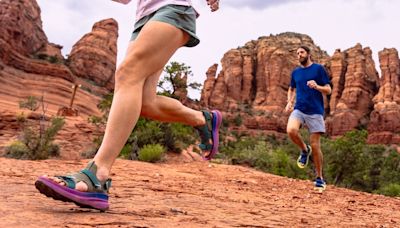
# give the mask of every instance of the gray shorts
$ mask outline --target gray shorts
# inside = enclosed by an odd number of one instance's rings
[[[172,25],[184,31],[190,35],[190,40],[183,46],[193,47],[199,44],[200,42],[199,38],[196,35],[196,12],[193,7],[189,6],[173,5],[167,5],[162,7],[153,13],[142,18],[135,23],[134,30],[131,37],[131,41],[136,39],[136,38],[145,24],[150,21],[159,21],[167,23]]]
[[[300,121],[304,126],[304,123],[307,127],[310,133],[325,133],[325,123],[323,117],[324,116],[319,114],[315,114],[309,115],[304,113],[296,109],[291,113],[291,114],[289,118],[294,118]]]

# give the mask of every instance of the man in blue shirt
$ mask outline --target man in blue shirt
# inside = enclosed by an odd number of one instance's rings
[[[285,109],[286,113],[290,111],[294,108],[289,118],[287,126],[287,133],[291,140],[301,149],[301,153],[297,161],[297,165],[302,169],[308,164],[311,155],[315,165],[317,177],[315,181],[315,188],[321,191],[325,190],[326,186],[322,173],[323,157],[320,146],[320,140],[321,134],[325,132],[325,125],[323,117],[324,113],[324,109],[323,94],[330,94],[331,90],[329,78],[323,66],[312,62],[309,48],[305,46],[301,46],[297,51],[297,56],[301,67],[297,67],[292,73],[290,86],[288,92],[288,101]],[[299,134],[300,125],[306,125],[310,133],[310,145],[306,145]],[[294,106],[294,99],[296,101]]]

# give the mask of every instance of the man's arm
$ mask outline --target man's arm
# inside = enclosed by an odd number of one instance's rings
[[[318,85],[314,80],[311,80],[307,82],[307,85],[311,88],[315,89],[322,93],[326,95],[329,95],[331,92],[331,88],[329,84],[327,84],[323,86]]]
[[[285,108],[285,111],[288,112],[292,110],[293,108],[293,107],[295,100],[296,89],[291,87],[289,87],[287,97],[287,104]]]
[[[316,89],[322,93],[326,95],[332,94],[331,93],[331,87],[328,83],[327,85],[321,86],[318,85]]]

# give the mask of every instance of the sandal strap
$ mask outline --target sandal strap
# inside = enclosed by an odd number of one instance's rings
[[[201,143],[200,145],[199,143],[199,148],[204,151],[207,151],[212,150],[212,145],[208,143],[209,144],[205,144]]]
[[[67,187],[70,188],[75,189],[76,183],[74,179],[74,177],[70,176],[54,176],[56,177],[63,180]]]
[[[84,169],[79,172],[87,176],[89,180],[90,180],[92,185],[97,189],[101,189],[102,186],[97,178],[91,171],[87,169]]]
[[[212,117],[209,111],[202,110],[203,115],[205,118],[206,123],[203,125],[195,127],[198,131],[201,139],[201,143],[199,145],[200,149],[204,151],[207,151],[212,150],[212,144],[210,144],[210,140],[212,140]]]
[[[65,183],[67,187],[75,189],[76,183],[83,181],[88,187],[88,192],[99,192],[104,193],[108,192],[111,186],[111,179],[107,179],[107,180],[102,182],[97,179],[96,175],[97,171],[97,167],[94,163],[94,161],[91,161],[86,168],[77,173],[72,174],[65,176],[57,176],[57,177],[62,179]]]

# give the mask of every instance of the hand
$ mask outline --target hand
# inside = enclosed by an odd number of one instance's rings
[[[111,0],[117,2],[124,4],[128,4],[131,0]]]
[[[309,80],[311,81],[307,81],[307,86],[313,89],[317,89],[318,88],[318,84],[313,80]]]
[[[209,5],[212,12],[217,11],[219,8],[219,0],[207,0],[207,4]]]
[[[289,101],[286,106],[284,111],[287,112],[291,112],[293,109],[293,103]]]

